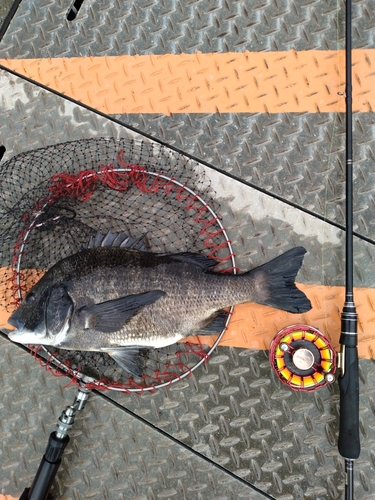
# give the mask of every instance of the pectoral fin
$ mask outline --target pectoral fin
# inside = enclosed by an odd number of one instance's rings
[[[119,330],[136,314],[144,307],[153,303],[166,294],[163,290],[154,290],[147,292],[134,295],[130,295],[116,299],[88,306],[81,307],[78,312],[84,323],[84,328],[93,328],[106,333],[115,332]]]
[[[126,371],[135,376],[141,377],[143,373],[146,360],[144,354],[145,349],[122,347],[116,348],[102,348],[101,350],[105,352],[111,356],[118,364],[122,369]]]

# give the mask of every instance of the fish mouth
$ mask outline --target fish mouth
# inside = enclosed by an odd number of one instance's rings
[[[41,344],[44,340],[45,334],[44,336],[43,331],[39,333],[38,331],[26,329],[24,320],[18,317],[17,310],[7,320],[8,324],[9,324],[17,329],[8,333],[8,338],[12,341],[17,343],[26,345],[30,344],[34,345],[37,344]]]
[[[17,330],[9,333],[8,336],[9,339],[14,342],[23,344],[27,345],[28,344],[38,344],[42,343],[40,338],[37,337],[34,332]]]
[[[8,318],[7,323],[16,328],[17,328],[18,331],[22,331],[22,330],[24,326],[15,316],[15,314],[13,314]]]

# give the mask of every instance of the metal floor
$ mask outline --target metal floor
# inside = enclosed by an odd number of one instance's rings
[[[138,63],[137,56],[221,53],[229,56],[224,65],[239,52],[263,53],[269,63],[272,54],[313,50],[322,54],[344,48],[343,6],[332,0],[297,3],[288,0],[277,2],[198,0],[183,3],[175,0],[153,1],[109,1],[85,0],[74,22],[65,19],[72,0],[22,0],[0,43],[0,100],[2,108],[0,144],[7,148],[2,162],[17,154],[48,145],[89,137],[145,137],[160,141],[202,161],[220,204],[220,215],[231,239],[240,269],[248,269],[272,258],[282,249],[301,244],[309,251],[297,281],[309,285],[344,285],[344,170],[344,119],[339,107],[297,112],[289,100],[281,112],[179,111],[166,115],[158,107],[135,113],[119,105],[108,113],[97,104],[114,68],[91,85],[92,103],[77,102],[77,81],[88,60],[97,65],[100,58],[130,55]],[[267,351],[219,346],[207,363],[187,379],[151,394],[92,394],[74,426],[53,493],[61,500],[97,499],[130,500],[182,499],[191,500],[264,499],[251,485],[279,500],[322,500],[343,498],[344,466],[337,449],[339,394],[337,383],[312,393],[296,393],[281,384],[271,370]],[[18,497],[31,482],[60,412],[73,401],[76,390],[66,378],[55,378],[20,348],[0,338],[2,357],[0,368],[0,493]],[[371,290],[375,281],[374,189],[374,112],[355,112],[355,286]],[[355,499],[375,499],[375,355],[371,348],[360,362],[360,410],[362,453],[355,466]],[[354,4],[354,45],[371,61],[375,40],[375,18],[370,0]],[[32,72],[42,59],[64,71],[54,81],[49,72]],[[371,303],[372,313],[364,325],[366,339],[374,340],[375,307]],[[270,340],[278,330],[280,316],[276,310],[267,320]],[[325,316],[324,297],[314,297],[314,311],[317,320]],[[76,62],[76,74],[70,75],[66,59]],[[64,85],[64,95],[54,88]],[[365,98],[372,103],[371,88]]]

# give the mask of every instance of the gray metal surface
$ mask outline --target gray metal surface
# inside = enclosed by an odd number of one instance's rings
[[[101,499],[112,500],[119,499],[146,500],[160,498],[223,500],[262,499],[260,494],[186,448],[162,435],[130,413],[126,412],[95,394],[91,394],[85,408],[77,416],[52,493],[57,498],[66,500]],[[1,338],[2,363],[0,374],[1,381],[0,430],[1,441],[0,456],[0,492],[16,495],[20,495],[26,486],[31,486],[36,470],[43,455],[49,435],[54,429],[61,411],[73,402],[76,391],[74,386],[67,387],[68,379],[57,379],[43,369],[30,355]]]
[[[191,379],[156,393],[124,401],[125,405],[189,445],[277,498],[300,499],[343,498],[343,463],[337,452],[338,410],[339,397],[336,385],[322,389],[313,394],[295,393],[280,385],[271,372],[266,353],[229,348],[219,348],[206,367]],[[372,459],[374,441],[373,426],[374,421],[369,408],[375,373],[371,361],[361,361],[364,378],[361,382],[361,421],[362,455],[357,465],[356,498],[375,498],[374,467]]]
[[[98,498],[144,500],[163,498],[209,500],[260,499],[247,486],[215,467],[216,463],[281,500],[323,500],[343,498],[343,462],[337,451],[339,398],[336,384],[312,394],[295,393],[280,385],[270,368],[266,352],[222,347],[192,377],[160,391],[139,396],[108,393],[119,407],[94,396],[77,420],[55,491],[61,499]],[[209,51],[338,49],[343,47],[343,10],[335,0],[324,2],[212,2],[205,0],[186,2],[85,1],[77,19],[70,23],[64,18],[72,0],[24,0],[0,45],[0,57],[23,58]],[[123,115],[116,118],[209,162],[221,170],[332,221],[343,223],[343,175],[344,139],[342,114],[302,114],[262,115]],[[207,168],[220,200],[221,213],[242,269],[247,269],[276,256],[280,249],[302,243],[309,251],[298,279],[303,283],[344,284],[343,232],[326,223]],[[74,388],[62,389],[68,379],[56,380],[23,351],[1,340],[0,428],[2,447],[0,451],[0,492],[19,495],[25,486],[29,486],[60,411],[74,399]],[[0,71],[0,95],[3,108],[0,126],[0,141],[7,149],[4,159],[24,151],[69,140],[94,137],[125,137],[134,135],[125,128],[6,72]],[[374,231],[373,112],[355,115],[355,151],[356,177],[355,222],[359,233],[373,239]],[[375,417],[374,404],[375,360],[360,360],[361,422],[362,455],[355,465],[355,499],[375,500]],[[374,48],[374,12],[369,1],[361,1],[354,4],[354,46]],[[375,246],[355,239],[355,286],[373,287],[375,275]],[[188,449],[209,458],[211,465]],[[317,315],[324,315],[324,304],[317,308]],[[153,426],[140,422],[135,415],[140,416]]]
[[[155,0],[139,1],[134,0],[118,1],[104,0],[99,3],[92,0],[85,0],[75,20],[70,22],[65,19],[72,2],[68,0],[39,0],[33,3],[24,0],[14,21],[8,31],[2,45],[2,57],[28,58],[41,57],[68,57],[98,55],[183,53],[208,52],[298,50],[318,49],[323,50],[333,50],[344,47],[344,12],[335,0],[329,0],[322,2],[308,1],[301,5],[285,0],[278,2],[251,2],[239,1],[235,2],[198,0],[185,2],[170,0],[159,2]],[[375,47],[375,17],[370,2],[354,2],[353,15],[353,44],[354,48]],[[43,36],[42,40],[38,40],[37,33]]]
[[[85,0],[75,20],[70,22],[65,19],[72,0],[39,0],[35,2],[23,1],[0,46],[0,58],[62,57],[147,54],[242,51],[327,50],[343,49],[344,35],[343,7],[334,0],[305,3],[297,6],[294,2],[218,2],[214,4],[206,0],[184,3],[175,0],[138,2],[134,0],[117,2]],[[331,221],[342,225],[344,221],[344,156],[345,144],[343,115],[330,113],[319,114],[297,113],[273,114],[192,114],[171,116],[142,114],[132,115],[115,115],[119,120],[212,164],[224,171]],[[355,230],[366,238],[374,239],[374,219],[373,214],[375,178],[372,166],[374,156],[373,149],[374,123],[373,112],[356,114],[354,137],[356,145],[354,158],[356,163],[354,210]],[[353,27],[353,44],[355,48],[375,48],[375,14],[369,3],[362,1],[354,4]]]
[[[162,430],[170,450],[177,444],[168,441],[168,435],[275,497],[283,500],[309,498],[320,499],[341,498],[343,489],[343,463],[337,452],[338,391],[337,384],[313,394],[295,393],[280,385],[272,371],[265,352],[219,347],[207,364],[197,370],[193,377],[163,390],[139,396],[109,393],[110,397],[122,407],[142,417],[154,426],[149,434],[155,443],[159,438],[158,429]],[[208,168],[207,173],[217,194],[224,223],[233,242],[240,267],[249,268],[275,256],[281,247],[287,248],[291,244],[304,244],[309,252],[299,278],[300,282],[320,283],[322,279],[333,284],[343,284],[343,235],[341,231],[319,220]],[[142,450],[150,446],[147,441],[138,442],[134,436],[136,423],[125,421],[132,431],[121,436],[106,429],[100,416],[100,422],[92,421],[84,425],[85,432],[66,459],[59,480],[61,498],[83,498],[93,490],[93,497],[122,498],[127,487],[120,471],[130,472],[134,476],[132,498],[160,497],[160,491],[183,489],[203,480],[195,479],[196,469],[186,468],[187,474],[177,480],[172,487],[162,474],[151,480],[138,476],[132,465],[124,467],[118,445],[129,451],[134,446],[146,471],[153,470],[154,460],[168,461],[160,469],[168,477],[170,466],[164,450],[156,457]],[[1,141],[7,147],[6,158],[35,147],[83,137],[108,136],[124,137],[134,134],[105,118],[69,102],[2,70],[2,98],[8,103],[1,129]],[[7,345],[4,367],[12,367],[4,390],[9,394],[13,383],[21,392],[20,400],[33,416],[39,408],[54,408],[53,417],[42,423],[38,417],[31,426],[32,432],[43,441],[53,426],[57,411],[54,390],[49,393],[43,386],[55,383],[53,376],[43,372],[42,383],[40,373],[32,370],[27,378],[17,358],[18,347]],[[33,475],[38,461],[34,454],[37,442],[25,432],[31,418],[23,409],[10,425],[19,439],[13,451],[14,436],[6,426],[1,465],[5,473],[2,489],[17,495]],[[373,448],[375,425],[373,407],[374,363],[368,360],[361,360],[361,432],[363,447],[361,458],[357,463],[356,498],[370,499],[375,497]],[[373,245],[356,240],[356,285],[369,286],[373,283],[375,253]],[[226,494],[222,486],[214,481],[215,485],[187,492],[185,498],[199,498],[203,500]],[[31,399],[26,398],[23,387],[25,376],[34,389],[25,388]],[[244,487],[234,481],[230,498],[236,498],[236,488]],[[12,398],[8,397],[2,410],[7,411],[12,407]],[[237,498],[252,498],[247,490],[241,490]],[[105,405],[104,415],[111,414],[111,406]],[[41,443],[37,453],[41,452],[46,443]],[[40,369],[30,357],[30,365]],[[92,418],[89,405],[85,414]]]
[[[160,115],[116,115],[117,119],[201,159],[235,177],[335,223],[343,225],[345,220],[345,117],[341,114],[304,114],[290,113],[266,115],[242,113],[238,114],[196,114],[168,116]],[[357,113],[354,120],[355,126],[354,136],[355,144],[354,160],[356,165],[354,187],[354,230],[367,238],[374,239],[374,197],[375,183],[373,144],[375,134],[373,113]]]
[[[3,24],[9,13],[12,7],[12,6],[15,2],[12,0],[2,0],[1,4],[0,5],[0,29],[2,28]]]

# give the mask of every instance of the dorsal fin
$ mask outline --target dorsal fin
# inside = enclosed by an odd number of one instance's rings
[[[106,234],[102,234],[99,229],[95,236],[91,236],[86,248],[90,249],[94,248],[103,247],[114,247],[131,248],[142,251],[147,252],[148,250],[146,244],[146,235],[142,235],[141,237],[135,238],[126,234],[125,232],[114,232],[110,231]]]
[[[206,271],[208,271],[217,265],[219,263],[216,260],[203,255],[191,252],[181,252],[183,253],[169,254],[158,254],[161,255],[166,255],[173,259],[178,261],[183,262],[191,263],[197,265]]]

